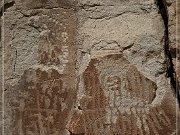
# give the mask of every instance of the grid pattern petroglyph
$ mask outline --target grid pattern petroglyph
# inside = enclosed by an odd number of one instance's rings
[[[152,81],[139,72],[136,67],[130,64],[122,55],[115,54],[100,58],[92,59],[89,64],[83,75],[84,79],[85,91],[86,94],[81,98],[80,106],[82,110],[81,117],[85,118],[84,119],[83,124],[85,134],[90,135],[100,135],[104,134],[113,135],[124,135],[128,134],[141,135],[152,135],[150,134],[160,135],[164,133],[170,134],[172,131],[168,130],[164,131],[173,125],[168,115],[160,105],[154,106],[151,104],[156,97],[156,91],[157,87],[155,82]]]

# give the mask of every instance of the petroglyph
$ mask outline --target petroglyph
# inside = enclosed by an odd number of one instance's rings
[[[7,120],[5,124],[7,125],[5,130],[7,134],[26,135],[49,135],[70,134],[69,131],[66,131],[66,125],[70,117],[70,112],[73,105],[75,101],[76,87],[75,68],[76,60],[75,29],[76,25],[75,16],[73,9],[65,9],[58,8],[54,9],[42,9],[30,10],[26,12],[31,16],[27,18],[25,25],[34,29],[39,33],[38,37],[38,41],[36,46],[37,52],[37,56],[35,60],[37,63],[31,66],[24,70],[16,85],[10,87],[7,82],[5,87],[8,87],[7,93],[5,93],[6,99],[6,112],[10,114],[14,114],[14,116],[8,115]],[[16,58],[19,60],[20,55]],[[8,123],[8,121],[12,121],[12,123]],[[19,40],[18,38],[13,40]],[[10,131],[16,131],[13,133]],[[16,65],[17,67],[20,65]]]
[[[157,88],[156,83],[149,79],[139,72],[135,66],[130,63],[120,54],[115,54],[97,58],[91,60],[87,68],[83,73],[85,93],[83,97],[80,100],[80,106],[81,110],[78,116],[76,114],[75,118],[79,117],[78,121],[74,119],[70,126],[74,132],[78,132],[76,129],[76,124],[79,125],[83,122],[82,126],[77,129],[85,128],[81,131],[88,135],[96,135],[109,134],[124,135],[128,134],[139,135],[148,135],[152,134],[159,135],[166,132],[164,132],[164,128],[169,128],[174,126],[172,121],[160,105],[153,106],[152,102],[156,98],[156,90]],[[173,130],[169,130],[166,134],[170,134]]]
[[[20,118],[24,124],[22,126],[22,130],[24,134],[57,134],[65,127],[67,120],[61,118],[63,117],[68,118],[70,107],[71,109],[72,103],[71,99],[73,98],[74,94],[73,89],[73,85],[71,89],[66,87],[66,82],[63,81],[63,75],[61,75],[56,71],[54,70],[42,71],[39,69],[36,70],[32,69],[28,69],[30,70],[26,71],[22,79],[24,82],[20,84],[27,87],[21,88],[22,93],[26,92],[29,98],[24,98],[24,102],[23,102],[19,104],[24,104],[23,109],[22,107],[20,111],[22,115]]]
[[[0,24],[3,25],[2,30],[4,35],[2,49],[4,51],[2,64],[4,64],[4,112],[4,135],[174,135],[176,130],[176,116],[175,98],[172,92],[170,82],[166,75],[166,60],[164,52],[165,41],[163,16],[159,13],[159,8],[154,0],[78,0],[5,0],[5,11],[2,15]],[[175,43],[172,34],[171,28],[169,36],[170,44]],[[175,12],[170,10],[170,21],[173,21],[175,17]],[[169,25],[176,26],[171,23],[166,22],[166,33]]]
[[[73,35],[75,32],[74,28],[75,26],[72,21],[73,17],[74,18],[73,12],[72,10],[58,9],[51,10],[47,9],[48,10],[38,10],[39,13],[35,16],[30,17],[28,22],[30,26],[34,27],[40,31],[40,39],[39,52],[38,52],[40,55],[39,60],[40,64],[51,65],[58,66],[59,70],[61,70],[62,74],[68,62],[69,52],[76,49],[75,46],[70,46],[70,44],[74,44]],[[68,20],[70,22],[65,22]]]

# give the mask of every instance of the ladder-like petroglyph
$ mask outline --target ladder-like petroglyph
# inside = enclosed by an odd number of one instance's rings
[[[72,107],[72,99],[75,93],[73,91],[73,86],[72,86],[68,88],[66,85],[66,78],[62,76],[64,75],[58,73],[58,71],[54,70],[54,69],[46,71],[42,71],[41,69],[28,69],[30,70],[26,71],[22,79],[23,83],[20,84],[27,87],[22,88],[22,95],[25,91],[29,97],[30,98],[24,97],[24,102],[22,102],[23,106],[20,110],[21,116],[20,114],[20,118],[22,121],[22,129],[24,134],[56,134],[60,132],[64,129],[67,121],[62,117],[68,118],[70,108]],[[31,75],[34,74],[34,76]],[[70,79],[72,78],[67,78]],[[18,109],[20,108],[15,108]]]
[[[75,114],[69,124],[69,130],[76,134],[81,133],[88,135],[101,135],[105,134],[110,135],[147,135],[153,134],[157,135],[168,134],[172,134],[175,130],[176,117],[172,117],[175,112],[175,100],[170,90],[171,89],[166,75],[166,63],[164,51],[164,23],[161,14],[159,14],[159,8],[155,2],[150,0],[146,1],[105,1],[101,0],[97,1],[92,1],[87,0],[78,2],[80,6],[77,12],[78,16],[78,37],[77,37],[80,48],[80,63],[78,60],[79,72],[79,90],[76,107]]]
[[[114,54],[92,59],[83,74],[85,91],[85,95],[80,99],[80,109],[79,116],[82,120],[78,119],[78,121],[74,120],[75,123],[70,123],[70,127],[73,129],[83,121],[82,127],[78,129],[85,128],[81,131],[88,135],[96,135],[109,134],[124,135],[128,134],[141,135],[149,135],[151,134],[160,135],[164,133],[170,134],[173,130],[164,131],[164,127],[168,129],[174,126],[173,122],[163,108],[160,107],[160,104],[155,106],[152,104],[156,97],[156,90],[157,88],[156,83],[146,77],[138,71],[136,67],[127,61],[122,55],[118,54]]]

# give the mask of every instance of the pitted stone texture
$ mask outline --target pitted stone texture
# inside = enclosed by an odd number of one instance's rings
[[[93,59],[92,59],[89,64],[83,75],[85,94],[80,97],[79,104],[79,108],[81,108],[81,111],[77,111],[69,125],[71,131],[76,134],[80,133],[84,133],[87,135],[101,135],[106,134],[111,135],[116,134],[129,135],[127,134],[140,135],[138,134],[147,135],[154,134],[158,135],[167,134],[172,134],[174,131],[176,118],[172,117],[175,110],[172,105],[164,104],[166,101],[168,89],[166,89],[165,99],[159,99],[159,96],[157,94],[157,84],[140,73],[135,66],[130,63],[120,55],[115,54]],[[168,108],[171,108],[170,112],[165,110],[164,105]],[[158,104],[153,101],[160,100]]]
[[[63,71],[66,63],[74,63],[74,57],[72,56],[75,52],[70,55],[69,56],[69,52],[71,52],[75,50],[74,44],[74,39],[69,37],[75,36],[75,29],[74,20],[73,9],[67,10],[69,9],[55,9],[53,10],[49,9],[44,10],[34,10],[22,11],[22,13],[16,12],[5,12],[5,23],[8,25],[5,25],[5,40],[6,46],[5,50],[6,54],[5,61],[5,65],[7,65],[5,69],[6,79],[15,78],[22,75],[23,71],[31,66],[36,64],[36,63],[53,66],[60,66],[59,71]],[[71,57],[69,62],[68,57]],[[24,17],[28,15],[31,17]],[[68,52],[68,48],[71,50]]]
[[[2,118],[3,112],[2,113],[3,109],[3,105],[2,107],[3,97],[3,68],[2,70],[3,66],[3,57],[2,59],[3,53],[3,46],[2,42],[3,44],[2,39],[2,28],[3,30],[2,23],[2,16],[0,19],[0,131],[2,131],[3,127],[2,129],[3,123],[3,116]],[[0,132],[0,135],[2,135],[2,132]],[[2,2],[1,0],[0,2]]]
[[[176,9],[176,1],[174,0],[167,0],[167,6],[166,4],[168,12],[169,22],[168,21],[169,25],[169,34],[170,34],[169,38],[170,42],[170,46],[176,46],[176,27],[177,29],[176,24],[176,14],[177,16]]]
[[[180,3],[179,1],[171,0],[167,0],[168,6],[169,23],[169,35],[170,45],[170,49],[173,60],[175,70],[178,76],[178,80],[180,81],[180,36],[179,38],[180,30],[179,26],[180,24],[180,11],[179,7]],[[177,9],[176,10],[176,5],[179,8]]]
[[[176,130],[175,121],[176,123],[175,98],[172,92],[169,81],[165,76],[166,68],[166,61],[164,53],[164,23],[162,17],[159,13],[159,9],[153,0],[141,1],[119,1],[115,0],[111,1],[105,0],[87,0],[83,1],[79,0],[80,8],[77,13],[79,26],[78,29],[78,42],[80,45],[78,68],[79,66],[79,86],[77,99],[76,110],[69,125],[69,130],[76,134],[81,133],[88,135],[101,135],[105,134],[110,135],[114,134],[118,135],[135,134],[148,135],[155,134],[159,135],[166,134],[173,134]]]
[[[75,6],[76,4],[76,0],[51,0],[52,1],[46,0],[14,0],[16,4],[15,5],[17,9],[35,9],[46,8],[50,9],[55,8],[71,8]]]
[[[59,135],[59,134],[66,135],[71,134],[65,129],[68,122],[72,107],[75,101],[76,87],[75,67],[76,61],[76,47],[75,43],[76,23],[76,17],[73,9],[55,8],[57,9],[37,9],[5,12],[5,66],[5,86],[6,90],[5,95],[5,134],[10,135]]]
[[[176,63],[176,72],[178,73],[179,83],[180,81],[180,35],[179,37],[180,33],[180,26],[179,28],[180,24],[180,8],[178,8],[178,12],[177,17],[178,15],[178,24],[177,22],[178,27],[176,28],[178,28],[177,33],[178,34],[177,37],[178,37],[177,41],[178,41],[176,45],[176,50],[177,54],[176,59],[177,60]],[[178,7],[180,6],[180,1],[178,1]]]
[[[39,32],[35,29],[31,27],[27,24],[27,18],[22,15],[21,13],[17,12],[5,12],[4,21],[4,22],[6,25],[4,26],[5,42],[5,54],[4,52],[5,58],[5,69],[4,71],[5,75],[5,79],[15,79],[20,77],[23,73],[23,71],[27,69],[31,66],[37,63],[37,56],[38,42]]]
[[[152,3],[155,1],[151,0],[144,1],[142,0],[131,1],[127,1],[121,0],[123,1],[115,0],[92,0],[94,1],[90,0],[77,0],[79,5],[84,6],[100,6],[98,5],[107,6],[122,5],[126,5],[141,4],[145,4]]]
[[[151,0],[144,2],[138,2],[133,1],[129,2],[122,1],[118,1],[119,6],[111,5],[103,5],[99,6],[95,4],[94,6],[86,6],[78,12],[79,22],[79,37],[81,41],[81,47],[83,51],[89,53],[93,59],[93,57],[100,57],[109,54],[118,54],[123,53],[125,57],[139,68],[145,75],[154,80],[156,75],[157,76],[165,71],[165,61],[163,48],[164,46],[163,38],[164,40],[164,30],[163,21],[161,16],[158,12],[158,8]],[[106,16],[102,15],[103,12]],[[150,9],[147,11],[144,9]]]
[[[77,2],[73,0],[15,0],[13,7],[6,8],[5,17],[5,91],[5,134],[10,135],[68,135],[72,134],[99,135],[131,135],[162,135],[167,134],[171,135],[177,131],[175,126],[176,120],[175,100],[168,80],[165,76],[166,67],[164,53],[164,26],[162,17],[158,12],[159,10],[154,0],[133,0],[129,1],[125,0],[77,0]]]
[[[37,135],[41,134],[50,135],[60,134],[65,128],[68,121],[69,114],[72,107],[73,100],[75,95],[74,86],[67,81],[75,79],[67,75],[59,74],[57,70],[51,69],[45,71],[40,68],[35,69],[29,69],[24,72],[24,74],[19,82],[19,85],[13,88],[8,88],[17,92],[13,98],[12,93],[7,92],[6,98],[8,99],[6,103],[7,108],[4,109],[8,118],[5,124],[7,129],[5,130],[7,134],[33,134]],[[8,122],[11,121],[11,123]]]

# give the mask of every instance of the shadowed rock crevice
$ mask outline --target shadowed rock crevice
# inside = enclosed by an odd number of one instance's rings
[[[173,58],[177,58],[180,62],[180,56],[178,54],[180,51],[180,49],[178,48],[170,48],[171,53],[172,57]]]
[[[11,1],[6,3],[1,7],[0,12],[0,16],[3,16],[3,12],[4,12],[9,8],[14,6],[15,2],[16,1]]]
[[[161,14],[164,24],[165,29],[164,34],[164,51],[167,62],[167,66],[166,75],[169,79],[170,77],[170,81],[175,93],[177,100],[180,106],[180,99],[179,88],[179,84],[176,72],[174,68],[173,59],[170,49],[169,44],[169,30],[168,25],[169,19],[168,15],[167,6],[168,6],[165,0],[156,0],[156,4],[158,5],[160,14]]]
[[[70,132],[70,135],[85,135],[85,133],[79,133],[77,134]]]

